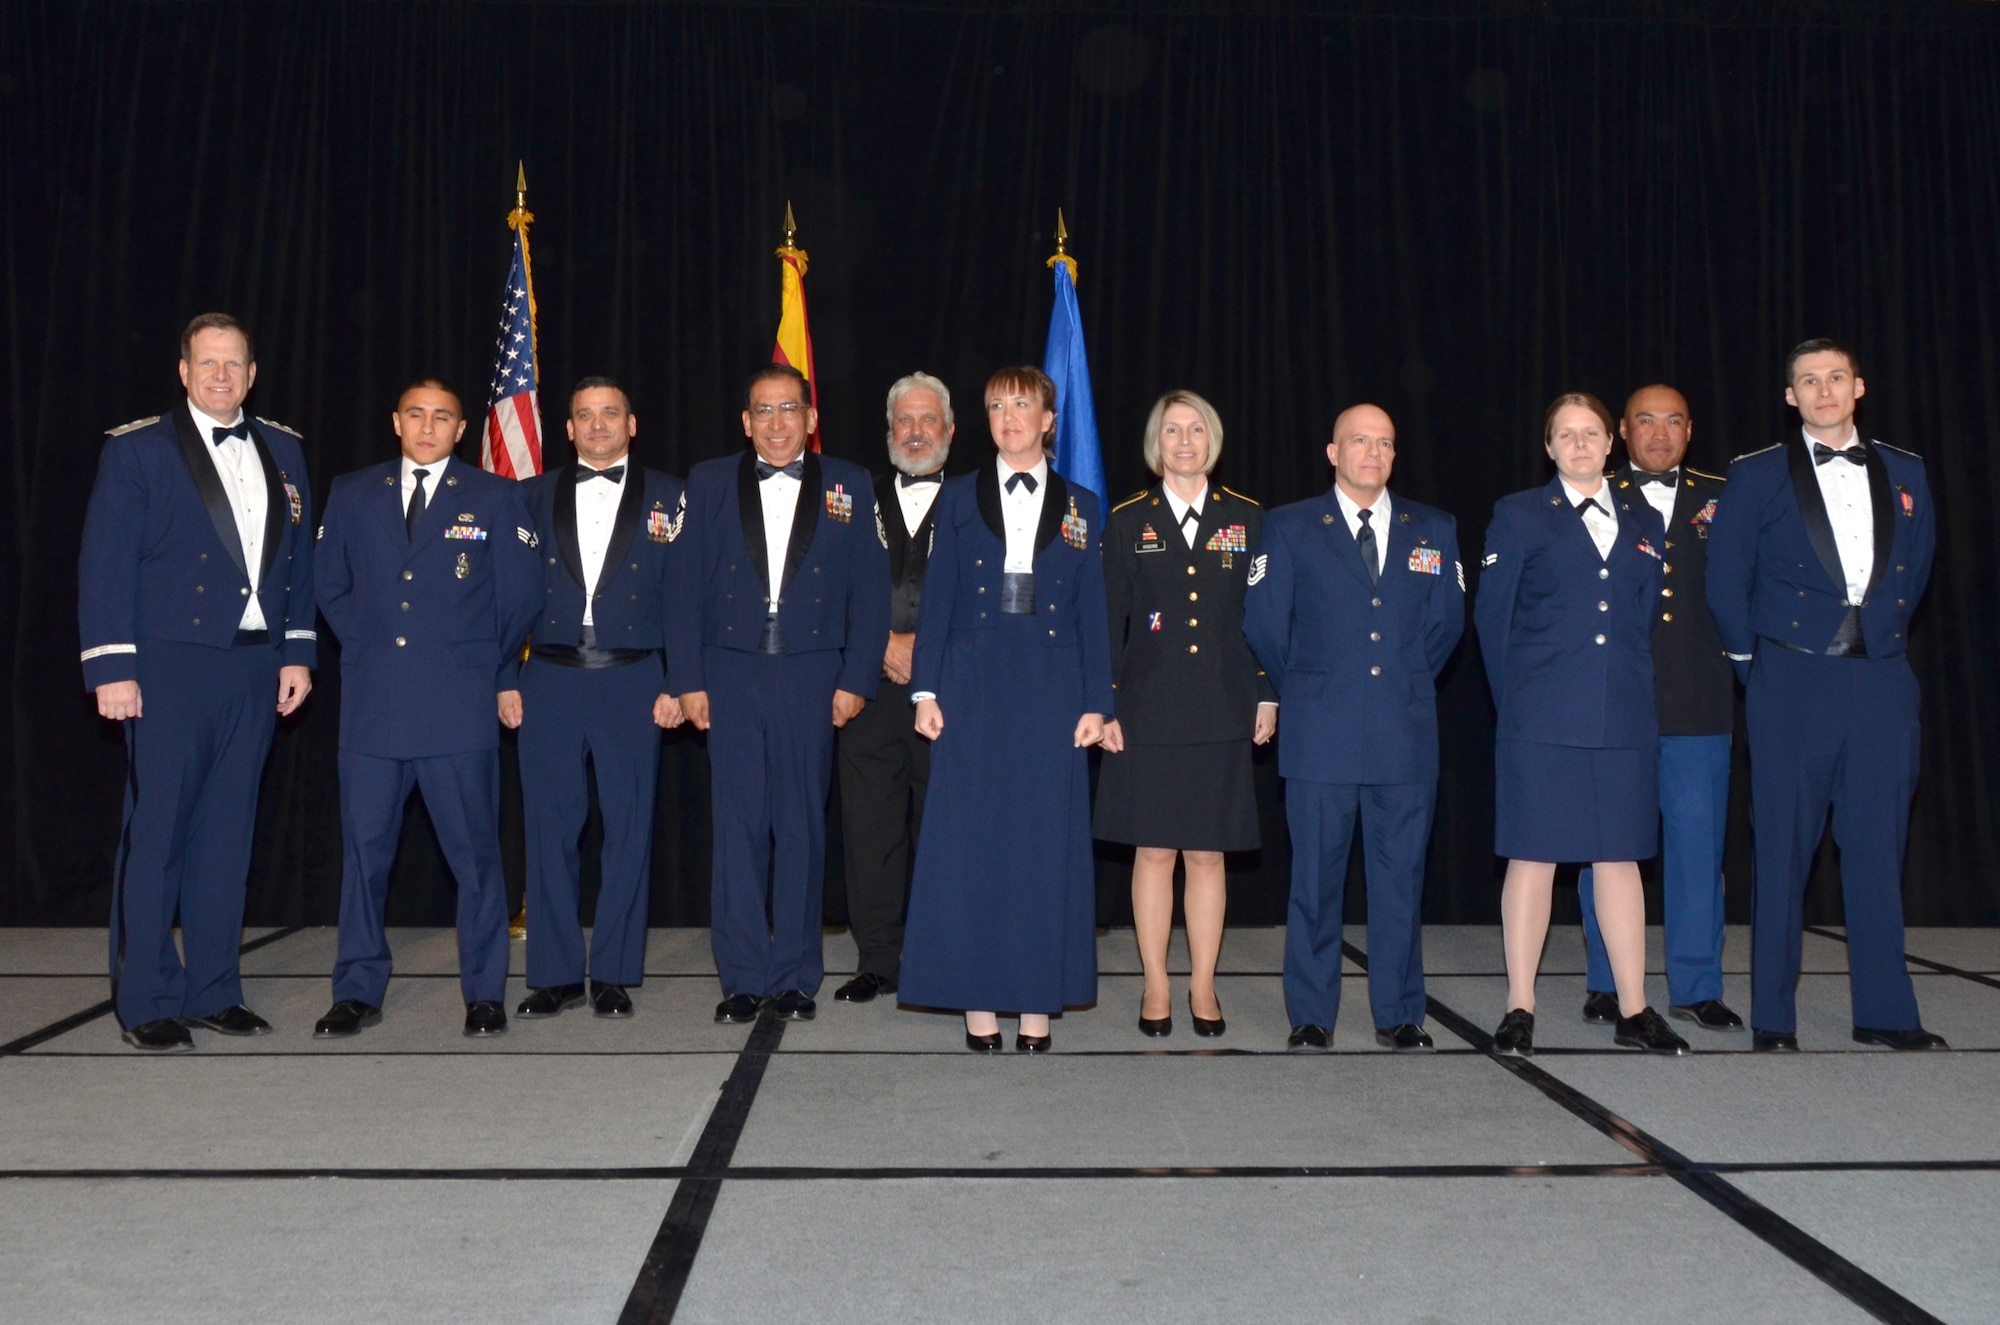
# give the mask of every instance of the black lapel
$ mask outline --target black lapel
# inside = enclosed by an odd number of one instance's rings
[[[899,478],[893,471],[877,479],[875,486],[877,513],[890,564],[890,577],[893,584],[901,579],[906,552],[913,538],[906,527],[898,490]],[[935,500],[930,511],[935,510]],[[924,522],[930,518],[928,511]]]
[[[1037,555],[1054,541],[1067,514],[1068,488],[1062,477],[1051,466],[1047,470],[1047,490],[1043,502],[1033,550]]]
[[[1866,471],[1869,477],[1873,527],[1873,551],[1871,575],[1863,601],[1872,602],[1884,575],[1885,564],[1889,561],[1895,534],[1895,500],[1893,484],[1877,447],[1870,442],[1866,452]]]
[[[816,529],[822,502],[822,468],[818,454],[808,450],[802,455],[804,465],[786,553],[783,578],[775,591],[780,594],[805,560]]]
[[[749,558],[763,580],[768,594],[775,595],[770,568],[767,563],[767,548],[754,449],[746,449],[738,467],[738,503],[740,520]]]
[[[1005,544],[1006,530],[1001,501],[1001,493],[998,464],[989,458],[979,469],[976,481],[977,504],[982,517],[992,533]]]
[[[259,459],[267,490],[267,508],[258,582],[260,587],[273,565],[284,522],[290,519],[289,498],[283,486],[284,482],[257,427],[251,423],[251,439]]]
[[[1846,596],[1846,580],[1823,497],[1816,479],[1814,460],[1809,445],[1788,441],[1786,445],[1794,496],[1810,542],[1824,570],[1844,601]],[[1875,486],[1871,474],[1871,489]]]
[[[238,570],[248,579],[241,538],[227,494],[208,451],[212,443],[198,432],[188,406],[183,402],[173,413],[184,460],[221,541]]]
[[[601,594],[617,573],[636,534],[636,525],[644,516],[646,492],[645,472],[627,457],[625,474],[621,484],[622,492],[607,543],[596,591]]]
[[[565,567],[577,585],[588,594],[589,590],[582,564],[576,507],[576,462],[570,462],[559,469],[552,514],[558,548]]]

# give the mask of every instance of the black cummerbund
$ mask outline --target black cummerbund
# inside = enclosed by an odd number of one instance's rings
[[[592,647],[576,647],[536,644],[531,647],[531,657],[560,666],[588,669],[610,668],[636,663],[654,655],[656,651],[643,649],[607,649]]]
[[[267,630],[248,630],[239,628],[232,640],[232,646],[268,646],[271,641],[271,633]]]
[[[1035,614],[1035,593],[1033,572],[1017,573],[1007,572],[1002,575],[1000,602],[1000,611],[1005,614]]]

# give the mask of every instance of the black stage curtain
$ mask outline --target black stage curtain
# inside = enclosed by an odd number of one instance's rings
[[[1938,567],[1911,651],[1925,694],[1925,761],[1907,865],[1912,923],[1996,923],[1996,469],[1990,460],[2000,373],[2000,13],[1983,4],[1379,4],[1322,8],[1066,5],[270,4],[11,0],[0,18],[6,385],[4,600],[6,881],[0,923],[103,923],[124,753],[80,689],[74,610],[77,535],[102,430],[176,401],[175,335],[190,314],[220,307],[246,318],[260,338],[254,412],[303,430],[318,492],[335,474],[394,453],[388,422],[398,385],[419,370],[487,380],[517,157],[529,180],[546,422],[560,442],[566,383],[607,371],[631,386],[643,462],[677,471],[739,445],[740,381],[769,354],[777,309],[775,246],[788,198],[801,223],[828,451],[881,466],[885,386],[921,366],[959,391],[958,471],[989,453],[976,394],[993,367],[1041,358],[1056,208],[1068,217],[1114,498],[1143,485],[1138,429],[1158,392],[1189,385],[1216,402],[1228,431],[1217,479],[1275,505],[1322,490],[1333,413],[1361,398],[1389,407],[1399,425],[1398,491],[1456,512],[1471,565],[1494,499],[1549,475],[1537,432],[1547,399],[1580,388],[1617,404],[1636,384],[1668,380],[1692,401],[1698,467],[1786,437],[1780,357],[1808,334],[1845,338],[1861,355],[1869,432],[1926,454],[1941,511]],[[329,922],[338,892],[336,649],[328,647],[307,712],[281,730],[263,786],[251,921]],[[1442,686],[1444,766],[1425,915],[1431,921],[1493,922],[1491,703],[1470,637]],[[708,778],[699,740],[665,743],[653,921],[706,921]],[[1265,765],[1267,848],[1239,864],[1234,919],[1282,920],[1287,862],[1278,781]],[[391,919],[448,924],[451,886],[415,815]],[[1736,918],[1748,895],[1747,809],[1741,795],[1728,869]],[[1106,854],[1104,918],[1121,919],[1123,863]],[[1837,864],[1829,858],[1813,915],[1838,919]]]

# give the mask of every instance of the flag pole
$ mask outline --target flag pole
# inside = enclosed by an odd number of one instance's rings
[[[1059,206],[1054,233],[1056,252],[1047,261],[1046,266],[1052,271],[1059,262],[1067,267],[1072,285],[1076,284],[1078,277],[1078,263],[1066,250],[1068,236],[1062,210]]]
[[[516,205],[506,218],[509,228],[518,232],[521,240],[524,275],[531,277],[526,284],[529,306],[530,346],[534,347],[537,334],[534,298],[528,252],[528,228],[535,218],[525,207],[525,174],[524,161],[517,159]],[[527,933],[526,895],[524,890],[521,906],[510,922],[509,929],[510,940],[525,940]],[[524,642],[522,662],[526,661],[528,647]],[[537,356],[534,361],[538,374],[539,361]]]

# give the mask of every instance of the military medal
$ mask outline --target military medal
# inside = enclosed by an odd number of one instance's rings
[[[852,507],[852,495],[845,492],[843,485],[837,483],[834,488],[825,492],[825,504],[827,513],[830,518],[842,523],[851,523]]]
[[[284,481],[283,486],[287,496],[290,510],[290,520],[293,525],[302,523],[303,504],[301,496],[297,488],[290,481]],[[281,480],[284,477],[281,471]]]
[[[1908,491],[1899,487],[1900,504],[1903,515],[1907,518],[1914,518],[1914,507],[1913,500]]]
[[[1442,574],[1442,555],[1441,550],[1427,547],[1417,547],[1412,549],[1408,561],[1409,569],[1414,572],[1435,575]]]
[[[1147,523],[1143,525],[1140,537],[1135,547],[1135,553],[1141,553],[1160,552],[1165,550],[1164,542],[1151,524]]]
[[[1070,497],[1068,510],[1061,523],[1061,532],[1067,544],[1079,550],[1088,550],[1088,532],[1087,523],[1078,513],[1074,497]]]
[[[456,578],[463,580],[469,577],[470,569],[468,553],[462,552],[458,554],[454,572]]]
[[[1221,552],[1221,567],[1225,570],[1233,569],[1233,553],[1247,552],[1247,532],[1244,525],[1234,524],[1216,531],[1204,546],[1208,550]]]

